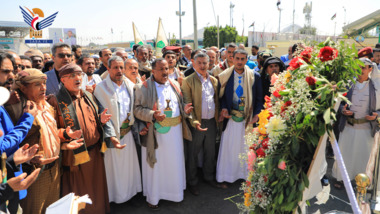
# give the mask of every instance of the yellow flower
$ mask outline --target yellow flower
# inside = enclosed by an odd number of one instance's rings
[[[266,135],[267,133],[267,129],[266,129],[264,124],[260,125],[259,124],[258,129],[260,134],[262,135]]]
[[[284,79],[285,77],[287,84],[292,78],[292,76],[290,72],[288,71],[287,71],[284,76]]]
[[[244,199],[245,197],[244,204],[246,207],[250,207],[251,203],[250,198],[251,200],[251,194],[249,189],[248,192],[244,193]]]

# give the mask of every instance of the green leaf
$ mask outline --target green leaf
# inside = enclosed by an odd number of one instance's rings
[[[278,203],[281,204],[283,201],[283,197],[284,199],[283,193],[281,193],[278,199]]]
[[[275,181],[271,184],[272,187],[276,185],[278,182],[278,181],[279,180]]]
[[[296,140],[294,141],[293,141],[291,146],[292,150],[292,155],[297,155],[299,151],[300,147],[298,141]]]
[[[306,200],[306,204],[310,207],[311,206],[309,200]]]
[[[296,119],[296,123],[299,124],[303,116],[303,113],[301,112],[297,114]]]
[[[324,113],[323,117],[325,122],[325,124],[329,124],[331,120],[330,119],[330,108],[328,108]]]

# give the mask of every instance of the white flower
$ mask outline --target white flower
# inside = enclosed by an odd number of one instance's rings
[[[281,119],[281,117],[277,115],[275,116],[274,116],[270,119],[268,124],[266,126],[269,137],[270,138],[272,139],[277,137],[283,133],[285,133],[284,132],[286,128],[285,121]]]

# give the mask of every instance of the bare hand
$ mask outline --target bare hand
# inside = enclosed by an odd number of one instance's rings
[[[108,109],[107,107],[101,114],[100,119],[101,119],[101,123],[104,124],[108,122],[111,118],[112,115],[110,114],[105,113],[109,110]]]
[[[119,141],[116,137],[111,137],[110,139],[113,144],[115,148],[120,149],[122,149],[127,146],[125,145],[121,145]]]
[[[253,124],[257,123],[259,119],[258,115],[255,115],[250,121],[248,124]]]
[[[14,177],[8,180],[7,182],[12,189],[16,192],[22,190],[27,189],[37,178],[41,169],[39,168],[35,170],[27,177],[27,173],[23,173],[20,175],[16,177]]]
[[[143,136],[147,134],[148,132],[148,128],[146,127],[144,127],[140,132],[139,134]]]
[[[44,165],[49,164],[53,162],[59,158],[59,156],[48,158],[44,158],[43,155],[37,155],[32,158],[30,162],[33,163],[35,163],[39,165]]]
[[[8,105],[12,105],[20,102],[20,100],[21,102],[20,97],[17,91],[12,91],[10,94],[10,96],[7,102]]]
[[[93,86],[91,86],[87,85],[86,87],[86,91],[91,92],[89,93],[93,93],[94,89]]]
[[[353,112],[349,110],[347,110],[347,103],[343,108],[342,113],[346,116],[352,116],[353,114]]]
[[[156,120],[161,122],[162,121],[166,118],[166,115],[165,114],[161,114],[161,111],[160,110],[156,110],[154,113],[154,115],[153,115]]]
[[[232,117],[232,116],[228,114],[228,110],[226,109],[222,109],[221,114],[220,112],[219,122],[222,122],[225,118],[228,119]]]
[[[366,115],[365,118],[366,120],[371,121],[375,120],[377,118],[378,114],[375,112],[373,112],[372,115]]]
[[[35,117],[37,113],[37,105],[32,101],[28,100],[24,109],[24,113],[29,113],[33,115],[33,117]]]
[[[199,124],[196,124],[196,129],[199,131],[203,132],[208,130],[208,128],[201,128],[201,124],[197,123]]]
[[[186,114],[190,114],[194,107],[193,108],[192,103],[189,103],[185,105],[184,110]]]
[[[184,79],[182,75],[180,77],[179,76],[177,80],[180,85],[182,85],[182,80]]]
[[[82,146],[84,144],[82,143],[84,140],[82,137],[81,139],[70,141],[72,142],[62,144],[61,147],[62,150],[74,150]]]
[[[13,155],[13,159],[16,165],[16,166],[20,164],[24,163],[32,159],[37,151],[39,146],[38,144],[32,145],[34,146],[29,147],[29,144],[25,144],[25,145],[17,150]]]
[[[73,131],[69,125],[66,129],[66,132],[69,137],[73,139],[77,139],[81,137],[82,135],[82,131],[80,130]]]

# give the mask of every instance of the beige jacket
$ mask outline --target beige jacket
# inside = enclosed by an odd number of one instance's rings
[[[197,72],[194,72],[194,73],[187,77],[182,81],[182,85],[181,87],[183,94],[185,103],[192,103],[192,104],[194,108],[192,112],[191,113],[191,125],[196,128],[196,124],[200,124],[200,123],[202,116],[202,87],[201,82],[197,74]],[[209,76],[209,77],[214,89],[215,114],[215,118],[218,122],[219,107],[218,84],[218,80],[214,77],[210,75]]]

